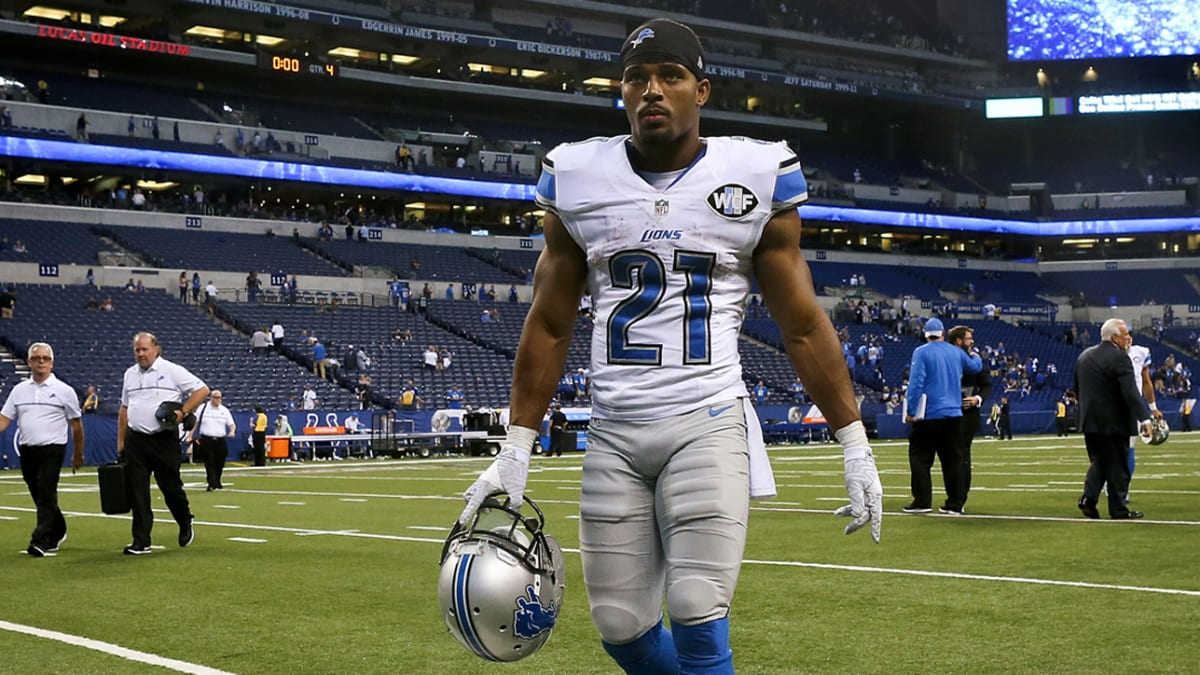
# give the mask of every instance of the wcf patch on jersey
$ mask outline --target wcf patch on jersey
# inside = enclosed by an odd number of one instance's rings
[[[707,198],[707,204],[717,214],[725,218],[734,219],[740,218],[753,210],[759,203],[757,196],[747,187],[736,184],[726,184],[713,191]]]

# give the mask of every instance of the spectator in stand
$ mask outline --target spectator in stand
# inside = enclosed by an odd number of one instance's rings
[[[127,292],[136,292],[136,284],[133,278],[129,278],[127,282],[122,289]]]
[[[135,136],[135,122],[134,117],[131,113],[128,118],[127,123],[127,134],[130,138]]]
[[[270,349],[272,345],[270,336],[266,329],[259,327],[254,330],[250,340],[251,348],[251,352],[257,354],[266,354]]]
[[[188,299],[188,282],[186,274],[186,271],[181,271],[178,280],[178,292],[181,303],[186,304]]]
[[[100,308],[101,311],[115,311],[115,306],[111,297],[106,297],[104,301],[101,303]]]
[[[84,414],[94,414],[98,412],[99,404],[99,399],[96,387],[89,384],[81,407]]]
[[[465,396],[459,384],[453,384],[445,395],[446,406],[450,409],[462,409]]]
[[[191,292],[192,302],[195,304],[199,304],[200,300],[201,284],[201,279],[198,272],[194,272],[191,281]]]
[[[422,359],[423,367],[427,370],[439,370],[439,365],[438,351],[435,345],[432,344],[427,346],[423,352]]]
[[[251,271],[247,276],[245,280],[245,286],[248,302],[252,303],[256,302],[259,290],[261,287],[261,280],[259,279],[256,271]]]
[[[99,310],[99,303],[95,297],[96,296],[89,296],[87,301],[85,303],[84,309],[90,311],[95,311]]]
[[[423,401],[418,389],[415,385],[413,380],[410,377],[406,382],[397,401],[399,410],[406,411],[414,411],[418,409],[418,405]]]
[[[135,288],[135,292],[140,293],[145,293],[146,289],[142,280],[138,278]]]
[[[757,383],[753,388],[751,392],[756,405],[764,405],[769,395],[769,390],[764,381],[765,380],[759,379]]]
[[[318,375],[322,380],[327,379],[327,368],[330,364],[330,360],[325,345],[318,340],[312,346],[314,363],[313,368],[314,374]]]
[[[13,125],[12,112],[7,106],[3,106],[0,110],[0,127],[7,129],[11,128]]]
[[[270,329],[270,333],[273,349],[277,352],[281,352],[285,334],[285,330],[280,321],[276,319]]]
[[[211,279],[205,287],[206,303],[211,313],[216,302],[218,294],[218,290],[214,283]]]
[[[804,404],[806,401],[806,396],[803,384],[797,377],[789,387],[789,392],[792,396],[794,403],[799,404]]]
[[[88,122],[84,113],[81,113],[77,119],[76,124],[76,140],[80,142],[88,142],[88,135],[87,130]]]
[[[447,370],[450,368],[452,360],[452,354],[448,347],[442,347],[439,351],[439,361],[438,359],[439,370]]]
[[[307,410],[315,410],[319,404],[316,393],[314,390],[312,385],[305,385],[302,395],[302,409]]]

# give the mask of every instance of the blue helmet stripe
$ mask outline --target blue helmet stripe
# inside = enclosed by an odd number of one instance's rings
[[[474,628],[467,591],[470,568],[475,557],[473,554],[462,554],[458,560],[455,572],[454,595],[454,608],[460,631],[473,651],[480,657],[494,661],[499,660],[484,647]]]

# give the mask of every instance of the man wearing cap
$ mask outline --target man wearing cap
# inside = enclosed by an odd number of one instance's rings
[[[535,268],[533,302],[523,328],[515,358],[508,435],[498,456],[467,491],[460,523],[471,523],[487,495],[504,492],[517,507],[523,502],[532,447],[550,400],[559,386],[585,288],[590,288],[594,313],[589,388],[593,409],[581,479],[580,550],[591,615],[605,650],[626,673],[734,673],[729,613],[744,554],[751,499],[773,497],[775,489],[758,422],[743,380],[737,342],[749,292],[754,280],[779,326],[790,362],[842,443],[849,505],[837,514],[853,516],[847,535],[870,524],[873,540],[879,541],[882,522],[882,489],[834,328],[818,302],[800,247],[801,223],[797,208],[807,200],[807,185],[798,158],[785,143],[700,135],[701,110],[712,94],[700,41],[688,26],[665,19],[652,19],[630,32],[621,49],[621,93],[630,134],[560,145],[547,154],[535,195],[544,215],[545,244]]]
[[[15,419],[18,425],[17,439],[22,474],[36,507],[36,524],[26,551],[31,558],[53,555],[66,537],[66,521],[58,505],[57,487],[66,449],[67,433],[70,428],[74,445],[72,469],[81,468],[84,460],[84,431],[76,392],[53,374],[54,353],[51,346],[43,341],[31,345],[26,355],[31,377],[14,386],[0,411],[0,433],[4,432]]]
[[[132,542],[122,551],[127,555],[151,554],[151,532],[153,525],[149,479],[153,474],[169,510],[179,527],[178,544],[184,548],[194,540],[193,519],[180,474],[179,425],[199,407],[208,396],[209,390],[205,383],[181,366],[161,357],[161,348],[155,335],[141,331],[134,337],[133,347],[136,363],[124,373],[117,429],[117,452],[125,463],[132,515]]]
[[[913,501],[902,510],[909,513],[926,513],[932,511],[932,491],[931,468],[936,454],[941,464],[947,498],[939,512],[962,515],[966,497],[961,455],[962,375],[979,373],[983,367],[981,358],[943,340],[944,326],[939,319],[933,318],[925,323],[924,332],[927,342],[914,350],[910,365],[909,386],[907,392],[905,421],[912,424],[909,440],[909,458]]]

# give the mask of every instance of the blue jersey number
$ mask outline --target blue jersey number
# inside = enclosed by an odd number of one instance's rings
[[[607,323],[608,362],[612,364],[635,365],[662,365],[662,345],[631,343],[628,332],[636,322],[653,313],[665,298],[668,273],[659,257],[647,251],[633,250],[618,253],[610,259],[609,272],[614,287],[631,290],[630,294],[616,306]],[[684,319],[682,330],[685,365],[699,365],[711,363],[711,338],[710,334],[712,275],[715,265],[715,255],[710,253],[675,251],[672,272],[685,275],[684,304]]]

